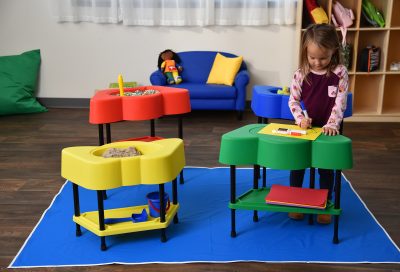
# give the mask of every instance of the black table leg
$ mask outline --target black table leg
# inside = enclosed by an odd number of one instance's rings
[[[183,139],[183,119],[181,115],[178,115],[178,137],[181,139]]]
[[[97,193],[98,207],[99,225],[100,230],[105,230],[104,215],[104,207],[103,198],[103,194],[102,190],[98,190]],[[103,236],[101,236],[101,250],[103,251],[107,249],[107,247],[105,241],[105,237]]]
[[[263,167],[263,186],[265,189],[266,185],[266,169],[267,168]],[[267,124],[268,124],[268,118],[264,118],[264,117],[261,118],[259,117],[258,123]]]
[[[232,204],[236,203],[236,166],[232,165],[230,165],[230,201]],[[231,209],[231,237],[236,237],[235,220],[235,209]]]
[[[183,140],[183,119],[181,115],[178,115],[178,137]],[[182,170],[180,173],[180,184],[184,184],[184,180],[183,169]]]
[[[263,188],[266,188],[266,167],[263,167]]]
[[[106,126],[106,143],[111,143],[111,127],[110,123],[107,123]]]
[[[264,122],[264,118],[259,116],[257,117],[258,119],[258,123],[261,124]],[[257,179],[261,177],[261,174],[259,172],[255,175],[257,175]]]
[[[159,188],[160,206],[160,222],[163,223],[166,221],[166,210],[164,200],[165,192],[164,188],[164,184],[159,184]],[[161,230],[161,242],[165,242],[167,241],[166,234],[166,230],[167,229],[163,228]]]
[[[104,135],[103,128],[103,124],[99,124],[98,127],[99,142],[99,146],[104,145]]]
[[[254,165],[253,178],[253,189],[258,189],[258,180],[257,173],[260,173],[260,165]],[[253,212],[253,222],[258,222],[258,212],[259,211],[255,210]]]
[[[103,124],[99,124],[98,127],[99,144],[99,146],[105,145],[104,144],[104,131]],[[109,136],[107,136],[112,134],[109,134],[110,127],[109,124],[106,124],[106,132],[107,140]],[[103,198],[104,200],[107,199],[107,195],[105,190],[102,194],[103,194]]]
[[[106,125],[106,142],[107,144],[111,143],[111,125],[112,124],[108,123]],[[103,190],[103,199],[106,200],[108,198],[106,190]]]
[[[74,213],[75,217],[79,217],[80,215],[80,209],[79,196],[78,185],[74,183],[72,183],[73,189],[74,208]],[[80,225],[76,223],[76,236],[81,236],[82,232],[81,231]]]
[[[315,187],[315,168],[311,167],[310,170],[310,181],[309,188],[314,189]],[[313,225],[314,222],[313,217],[314,215],[313,214],[309,214],[309,222],[307,222],[311,225]]]
[[[336,170],[335,173],[335,203],[334,205],[335,209],[340,209],[340,202],[341,182],[341,172],[340,170]],[[339,220],[339,215],[334,215],[334,231],[333,242],[334,244],[338,244],[339,242],[338,234]]]
[[[178,204],[178,199],[177,184],[177,180],[176,178],[172,181],[173,197],[173,204],[176,205]],[[179,222],[178,216],[177,212],[174,217],[173,221],[175,224]]]
[[[150,135],[151,137],[155,137],[155,123],[154,119],[151,119],[150,122]]]

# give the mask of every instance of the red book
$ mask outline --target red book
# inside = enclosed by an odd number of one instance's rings
[[[274,184],[271,188],[269,193],[265,199],[267,204],[281,205],[308,208],[325,209],[327,202],[328,189],[314,189],[294,187],[280,185]]]

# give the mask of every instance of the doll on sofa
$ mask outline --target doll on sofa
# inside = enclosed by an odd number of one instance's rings
[[[178,74],[184,69],[178,64],[180,63],[180,59],[178,55],[170,49],[166,49],[168,50],[165,50],[159,54],[158,63],[158,68],[164,73],[167,78],[168,85],[169,84],[178,84],[182,82],[182,77]]]

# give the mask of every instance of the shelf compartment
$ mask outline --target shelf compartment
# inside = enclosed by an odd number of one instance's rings
[[[235,209],[254,210],[261,211],[284,212],[295,212],[309,214],[323,214],[340,215],[342,209],[335,209],[334,204],[330,201],[328,201],[326,209],[317,209],[296,207],[279,205],[273,205],[265,203],[265,198],[268,194],[270,192],[270,188],[261,188],[259,189],[252,189],[246,192],[240,196],[236,199],[236,203],[229,203],[229,209]]]
[[[354,18],[353,23],[350,27],[350,28],[354,28],[358,26],[359,19],[358,21],[358,19],[360,15],[357,12],[360,0],[355,0],[357,1],[351,0],[341,0],[337,2],[340,2],[344,8],[351,9],[354,15],[355,19]],[[332,25],[333,23],[332,16],[330,16],[330,21]],[[332,9],[331,13],[333,13],[333,5],[334,1],[332,1]],[[349,28],[348,30],[350,30]]]
[[[382,113],[385,114],[391,114],[400,115],[400,74],[395,75],[395,74],[391,75],[386,75],[386,79],[385,83],[383,100]]]
[[[375,75],[372,73],[370,74],[360,75],[356,75],[355,84],[354,83],[353,112],[355,114],[378,114],[379,110],[380,100],[380,90],[382,89],[383,79],[384,75]]]
[[[400,49],[399,51],[400,45],[400,30],[391,30],[390,36],[389,38],[388,53],[387,58],[386,71],[391,72],[390,69],[390,64],[393,62],[400,62]]]
[[[379,12],[381,12],[385,21],[385,28],[389,24],[388,20],[391,10],[390,5],[390,1],[392,0],[370,0],[372,4],[376,7]],[[360,27],[369,27],[373,28],[366,20],[362,14],[362,6],[360,5],[361,12],[360,13],[361,18],[360,21]]]
[[[355,80],[355,75],[353,74],[349,74],[349,81],[348,88],[349,92],[353,93],[354,96]]]
[[[395,11],[399,11],[400,9],[400,0],[393,0],[392,13],[391,19],[391,23],[390,26],[393,27],[400,27],[400,15],[399,17],[397,13],[395,17],[394,15]]]
[[[357,58],[356,57],[357,61],[356,67],[357,71],[361,71],[359,69],[360,57],[362,49],[366,48],[368,46],[373,45],[380,48],[380,57],[379,68],[375,71],[373,72],[380,72],[384,70],[385,61],[386,47],[385,45],[387,40],[388,35],[388,31],[386,30],[373,30],[371,31],[360,31],[359,35],[357,53],[358,51]]]
[[[357,55],[355,49],[355,41],[358,35],[359,34],[354,31],[350,31],[350,29],[348,29],[346,36],[346,43],[351,46],[351,56],[350,66],[348,69],[349,72],[355,72],[355,66]],[[343,40],[342,35],[340,29],[337,29],[340,42]]]
[[[179,204],[171,204],[169,209],[166,213],[166,217],[165,222],[160,222],[160,218],[153,218],[149,216],[149,219],[145,222],[134,223],[130,221],[112,224],[105,224],[105,230],[100,230],[98,211],[92,211],[83,213],[79,216],[73,216],[73,221],[88,230],[100,237],[121,234],[158,229],[167,228],[176,214],[179,208]],[[136,206],[105,210],[104,215],[105,218],[121,218],[130,217],[134,213],[141,213],[143,209],[146,209],[148,215],[150,214],[148,205],[144,205],[140,206]]]
[[[307,10],[307,8],[305,2],[303,3],[302,18],[302,28],[304,29],[308,27],[312,22]],[[330,0],[321,0],[317,2],[324,10],[326,13],[328,17],[328,20],[330,17],[330,9],[331,5]]]

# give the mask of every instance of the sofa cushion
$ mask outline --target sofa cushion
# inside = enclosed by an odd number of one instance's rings
[[[190,99],[236,99],[237,95],[237,91],[235,87],[230,86],[213,84],[209,84],[205,85],[206,84],[186,83],[182,83],[175,86],[179,88],[184,88],[190,90]]]
[[[217,53],[211,70],[206,84],[220,84],[232,86],[236,75],[240,68],[241,64],[243,60],[243,57],[239,57],[229,58],[224,56],[219,53]]]

